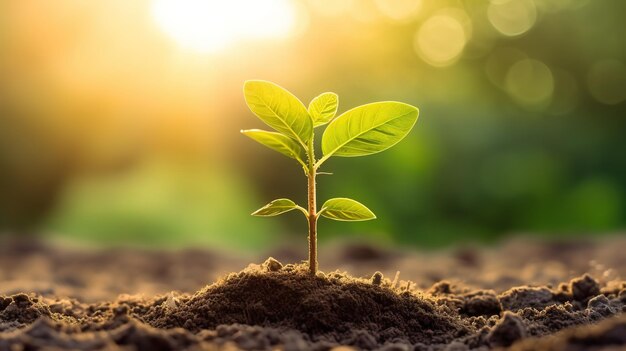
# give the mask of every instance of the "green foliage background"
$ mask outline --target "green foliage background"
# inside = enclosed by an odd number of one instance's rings
[[[276,82],[306,102],[326,90],[339,94],[339,113],[371,101],[398,100],[420,107],[420,118],[410,135],[391,150],[365,158],[331,158],[323,169],[335,175],[318,177],[319,203],[330,197],[356,197],[379,217],[374,221],[346,224],[320,220],[320,241],[347,236],[367,236],[404,245],[439,246],[468,241],[489,242],[511,233],[529,233],[540,236],[590,236],[622,231],[626,226],[626,46],[624,42],[626,1],[527,0],[536,7],[537,19],[531,29],[519,36],[501,35],[487,19],[488,1],[424,1],[419,13],[406,21],[393,21],[374,11],[374,21],[357,18],[359,7],[330,18],[315,11],[314,0],[298,2],[308,11],[308,27],[300,36],[283,41],[249,42],[213,55],[184,54],[142,17],[119,17],[117,25],[124,34],[94,35],[93,24],[102,22],[107,34],[113,23],[98,20],[110,2],[95,2],[77,9],[73,2],[53,2],[42,17],[35,16],[38,7],[21,10],[17,2],[0,3],[0,106],[0,232],[5,233],[43,233],[100,244],[132,244],[176,247],[198,245],[234,249],[306,242],[306,224],[297,212],[272,220],[248,216],[259,205],[284,196],[305,204],[306,180],[296,162],[259,147],[238,133],[241,128],[264,128],[247,109],[241,90],[246,79],[264,79]],[[413,44],[420,27],[431,17],[449,10],[463,11],[471,25],[471,35],[455,63],[438,68],[423,60]],[[549,69],[554,85],[547,98],[530,103],[527,96],[545,87],[537,70],[521,76],[510,72],[516,61],[528,58]],[[379,2],[357,1],[351,6],[366,7]],[[53,29],[30,33],[37,23]],[[138,4],[136,13],[150,13]],[[65,71],[57,71],[61,64],[69,62]]]

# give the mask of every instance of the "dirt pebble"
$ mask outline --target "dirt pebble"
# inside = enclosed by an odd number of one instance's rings
[[[598,295],[600,291],[599,285],[590,275],[586,274],[581,277],[571,280],[570,285],[570,290],[574,298],[579,301],[583,301],[587,298]]]
[[[493,291],[488,292],[482,292],[475,294],[471,294],[465,298],[464,305],[461,312],[469,316],[486,316],[499,315],[502,310],[502,305],[500,301]]]
[[[500,301],[505,309],[514,311],[519,309],[528,307],[543,308],[555,303],[553,291],[545,287],[517,287],[506,291],[499,296]]]
[[[503,314],[503,316],[491,330],[487,337],[490,346],[509,346],[516,341],[526,337],[526,329],[522,320],[519,316],[511,312],[508,311]]]

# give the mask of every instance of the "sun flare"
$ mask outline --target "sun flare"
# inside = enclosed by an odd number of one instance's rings
[[[283,38],[292,34],[296,28],[298,13],[296,6],[291,0],[256,0],[252,1],[238,0],[221,1],[205,0],[153,0],[152,9],[152,14],[161,29],[181,45],[186,48],[202,52],[215,52],[225,48],[239,41],[249,39],[260,39]]]

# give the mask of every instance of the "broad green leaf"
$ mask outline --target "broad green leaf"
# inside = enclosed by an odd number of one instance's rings
[[[336,114],[338,106],[338,98],[337,94],[331,92],[327,92],[318,96],[312,100],[308,107],[308,111],[313,120],[313,126],[316,127],[321,126],[331,121]]]
[[[321,216],[340,221],[363,221],[377,218],[372,211],[362,204],[354,200],[347,198],[334,198],[326,201],[320,211]]]
[[[277,199],[272,201],[268,204],[263,207],[252,213],[253,216],[275,216],[298,208],[298,206],[291,200],[284,198],[280,198],[282,199]]]
[[[266,81],[255,80],[251,81],[246,81],[244,85],[244,93],[246,102],[251,111],[265,123],[279,132],[295,140],[304,146],[311,139],[313,131],[313,124],[306,108],[296,97],[286,90],[276,84]]]
[[[397,143],[407,135],[417,121],[418,115],[418,109],[410,105],[398,102],[378,102],[360,106],[345,112],[330,123],[324,133],[322,139],[323,161],[331,156],[351,157],[369,155],[383,151]]]
[[[279,133],[266,131],[255,129],[249,130],[242,130],[241,133],[247,136],[265,146],[281,153],[291,158],[298,160],[301,164],[305,165],[305,164],[302,158],[303,152],[302,147],[292,139],[284,135]]]

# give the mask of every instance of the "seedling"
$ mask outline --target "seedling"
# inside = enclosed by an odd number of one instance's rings
[[[352,109],[335,118],[338,106],[338,96],[334,93],[326,92],[313,99],[307,109],[299,99],[285,89],[271,82],[256,80],[251,80],[244,83],[244,92],[246,103],[252,112],[276,132],[253,129],[240,131],[245,135],[262,144],[297,161],[302,167],[305,175],[308,179],[308,203],[306,209],[289,199],[283,198],[274,200],[253,213],[254,216],[274,216],[294,210],[302,211],[308,222],[309,260],[309,272],[315,276],[317,269],[317,221],[320,216],[339,221],[361,221],[375,219],[374,213],[361,203],[348,198],[333,198],[326,201],[318,211],[316,201],[316,177],[322,164],[331,157],[352,157],[369,155],[383,151],[396,144],[407,135],[417,121],[418,108],[404,103],[389,101],[366,104]],[[322,158],[316,159],[314,143],[315,129],[328,124],[322,136],[321,143]]]

